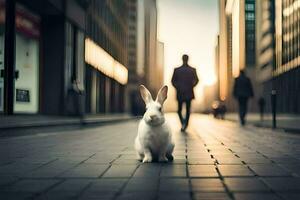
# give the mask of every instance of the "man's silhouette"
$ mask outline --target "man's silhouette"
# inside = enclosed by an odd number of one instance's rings
[[[250,79],[246,76],[244,71],[242,69],[240,72],[239,78],[238,76],[235,80],[233,92],[234,97],[237,99],[239,106],[239,113],[240,121],[241,125],[245,126],[245,117],[247,113],[247,103],[249,98],[254,96],[253,91],[252,85]]]
[[[177,92],[178,108],[178,113],[182,126],[181,131],[185,131],[188,125],[190,114],[191,100],[194,99],[194,94],[193,89],[197,84],[199,80],[196,71],[196,69],[188,65],[188,55],[182,55],[183,65],[177,68],[175,68],[172,78],[172,83],[175,88]],[[184,102],[186,106],[186,116],[187,117],[183,118],[182,113],[182,106]]]

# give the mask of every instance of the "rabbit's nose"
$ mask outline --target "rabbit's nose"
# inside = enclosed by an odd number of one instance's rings
[[[155,115],[150,115],[150,119],[153,120],[154,120],[158,117]]]

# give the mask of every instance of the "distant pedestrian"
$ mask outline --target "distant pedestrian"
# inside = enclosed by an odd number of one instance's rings
[[[264,98],[262,97],[260,97],[258,101],[258,104],[260,112],[260,118],[262,122],[264,118],[264,112],[266,103]]]
[[[252,84],[250,80],[246,75],[243,69],[242,71],[241,69],[239,77],[236,78],[234,84],[233,94],[236,99],[237,99],[239,106],[239,116],[241,125],[245,126],[245,117],[247,113],[247,107],[248,99],[254,96]]]
[[[196,69],[188,65],[188,59],[189,59],[188,55],[183,55],[182,57],[183,63],[181,67],[175,68],[172,78],[172,83],[175,88],[177,92],[178,108],[178,115],[182,126],[181,131],[185,131],[188,125],[189,120],[190,116],[191,101],[195,98],[194,95],[193,89],[197,84],[199,81],[196,71]],[[185,103],[186,109],[186,116],[187,117],[183,118],[182,113],[182,107],[183,103]]]

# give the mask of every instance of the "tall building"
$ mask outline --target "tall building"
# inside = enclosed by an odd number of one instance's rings
[[[219,0],[220,34],[220,52],[219,56],[220,64],[219,72],[220,76],[220,94],[221,100],[225,101],[225,103],[229,111],[236,111],[236,105],[232,93],[234,78],[238,77],[240,69],[244,69],[252,81],[255,89],[256,84],[255,69],[256,64],[255,31],[255,22],[256,18],[255,13],[255,0]],[[249,104],[251,112],[256,110],[256,99]]]
[[[157,9],[156,0],[144,0],[145,16],[145,30],[144,28],[145,34],[145,83],[148,87],[151,92],[153,93],[157,93],[159,89],[160,88],[156,85],[157,77],[157,73],[159,73],[157,69]]]
[[[300,114],[300,45],[300,27],[299,29],[300,20],[299,16],[300,10],[300,0],[289,1],[291,0],[277,0],[275,6],[276,10],[275,11],[276,49],[276,64],[273,70],[273,80],[270,81],[270,83],[277,92],[277,104],[278,112],[287,113]]]
[[[256,72],[257,81],[259,84],[258,93],[255,95],[258,97],[263,97],[266,102],[266,107],[269,112],[271,108],[270,96],[272,88],[271,83],[273,67],[275,64],[275,53],[274,55],[275,41],[274,33],[275,31],[275,1],[271,0],[262,0],[256,2],[256,55],[257,59]]]
[[[277,94],[277,112],[283,113],[298,114],[300,113],[300,78],[300,53],[299,49],[300,41],[300,31],[299,27],[300,21],[299,17],[300,1],[276,0],[278,1],[264,0],[257,5],[258,24],[257,22],[257,55],[258,57],[257,74],[260,81],[261,95],[266,101],[266,108],[267,112],[271,112],[271,104],[270,95],[272,90],[275,90]]]
[[[154,93],[158,91],[158,85],[162,85],[163,77],[162,64],[158,63],[159,59],[157,57],[157,51],[160,50],[157,39],[157,15],[156,0],[126,0],[129,8],[128,15],[128,66],[129,74],[126,94],[126,110],[134,114],[140,114],[144,111],[144,106],[140,97],[138,85],[142,84],[146,85],[151,92]],[[156,75],[159,74],[159,77]]]
[[[136,0],[127,0],[128,8],[128,14],[127,18],[128,24],[128,74],[128,82],[125,93],[125,110],[128,112],[134,113],[133,109],[134,105],[132,104],[136,104],[135,100],[138,91],[138,87],[141,82],[142,78],[142,77],[139,73],[138,75],[137,64],[138,53],[137,49],[138,29],[138,1]]]
[[[146,85],[152,93],[157,93],[161,85],[158,86],[157,82],[161,83],[162,80],[157,79],[157,74],[161,72],[157,64],[157,51],[158,47],[157,32],[157,9],[156,0],[139,0],[137,5],[138,9],[137,40],[137,71],[138,75],[143,77],[142,83]]]

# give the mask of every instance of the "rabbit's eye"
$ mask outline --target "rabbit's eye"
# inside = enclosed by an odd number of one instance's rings
[[[162,112],[162,108],[160,106],[159,111]]]

